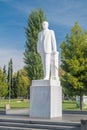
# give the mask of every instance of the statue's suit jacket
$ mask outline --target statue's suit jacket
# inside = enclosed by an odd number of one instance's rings
[[[48,30],[44,30],[39,33],[38,36],[37,50],[37,52],[41,54],[42,53],[51,53],[57,51],[56,45],[55,34],[54,36],[54,31],[52,30],[46,29]]]

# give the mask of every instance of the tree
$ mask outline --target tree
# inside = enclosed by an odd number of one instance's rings
[[[12,85],[13,78],[12,80],[13,72],[13,65],[12,60],[11,58],[8,64],[8,75],[7,80],[8,78],[8,83],[9,95],[9,100],[12,96],[13,98],[13,91],[12,88],[13,90]]]
[[[3,69],[3,73],[6,74],[6,65],[4,65]]]
[[[29,27],[25,28],[26,38],[27,38],[26,43],[24,55],[25,58],[24,59],[25,65],[26,63],[26,68],[28,73],[28,77],[32,80],[37,79],[41,79],[43,76],[43,71],[41,62],[41,58],[39,54],[37,52],[37,46],[38,34],[42,29],[42,23],[45,19],[46,21],[46,18],[42,9],[39,9],[32,11],[30,15],[29,14],[28,22],[28,26]]]
[[[8,89],[8,85],[6,79],[6,74],[4,73],[3,72],[1,68],[0,69],[0,98],[1,98],[7,95]]]
[[[64,75],[62,75],[62,83],[63,87],[65,87],[71,95],[72,94],[80,95],[80,108],[82,111],[82,98],[84,94],[87,94],[87,32],[82,30],[82,28],[78,25],[77,21],[74,26],[72,28],[70,36],[68,35],[66,35],[66,40],[62,42],[61,47],[61,66],[64,72]]]
[[[17,73],[14,73],[13,76],[13,98],[17,98],[17,82],[18,84],[17,79]]]
[[[27,97],[28,98],[29,97],[29,93],[30,83],[29,79],[28,79],[26,70],[24,68],[18,71],[18,72],[14,74],[13,79],[13,83],[14,93],[14,97],[18,98],[19,97],[24,97],[22,98]]]

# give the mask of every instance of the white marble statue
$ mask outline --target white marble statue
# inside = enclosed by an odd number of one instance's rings
[[[43,67],[44,73],[44,80],[49,80],[51,78],[56,78],[57,80],[58,76],[58,54],[57,50],[56,43],[55,35],[53,30],[48,29],[48,25],[49,25],[47,21],[44,21],[42,24],[43,29],[38,35],[37,51],[40,55],[42,60]]]

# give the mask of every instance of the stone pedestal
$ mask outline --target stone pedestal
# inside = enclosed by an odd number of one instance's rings
[[[32,85],[30,89],[30,117],[39,118],[49,118],[62,117],[62,89],[60,85],[60,81],[58,80],[54,80],[50,79],[52,80],[34,80],[32,81]]]

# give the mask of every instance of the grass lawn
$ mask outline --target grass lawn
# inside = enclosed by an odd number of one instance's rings
[[[71,101],[65,100],[64,102],[63,100],[62,108],[63,106],[63,110],[79,110],[79,108],[77,108],[76,103],[75,101]]]
[[[25,99],[26,100],[16,99],[11,99],[9,103],[9,100],[2,100],[0,103],[0,109],[5,109],[5,106],[6,104],[10,104],[11,108],[12,109],[20,108],[18,109],[23,108],[29,108],[30,106],[30,101]],[[79,110],[79,108],[77,106],[75,101],[71,101],[65,100],[64,102],[63,100],[62,106],[63,110]],[[86,106],[84,110],[87,110],[87,108]]]
[[[81,109],[77,106],[76,101],[72,101],[66,100],[62,103],[62,106],[63,110],[79,110]],[[83,107],[83,110],[87,110],[87,105],[86,103]]]
[[[10,101],[8,100],[2,100],[0,103],[0,109],[5,109],[5,105],[8,104],[10,104],[10,106],[12,109],[21,108],[29,108],[30,102],[29,104],[29,100],[25,100],[17,99],[11,99]]]

